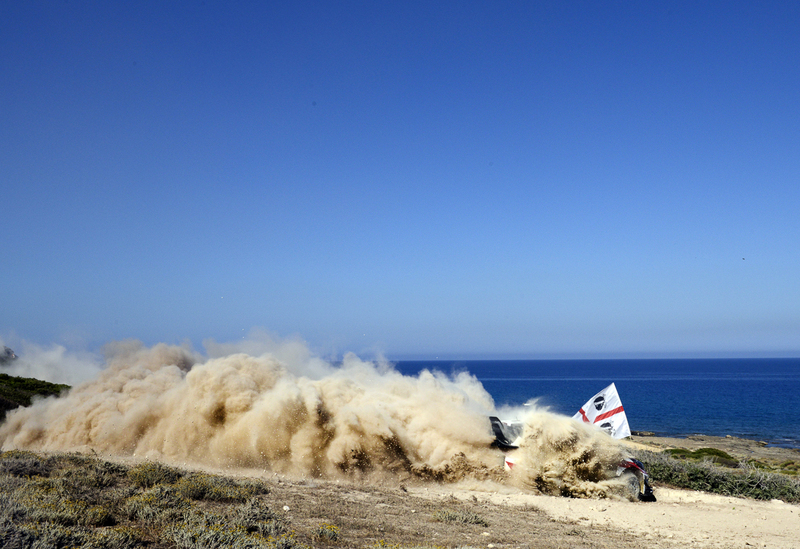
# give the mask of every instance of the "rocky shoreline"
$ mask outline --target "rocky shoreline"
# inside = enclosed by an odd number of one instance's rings
[[[692,451],[702,448],[713,448],[724,451],[737,459],[744,461],[753,460],[768,464],[777,464],[789,461],[800,461],[800,450],[771,446],[767,442],[728,436],[724,437],[705,435],[691,435],[684,438],[653,436],[646,432],[636,431],[626,442],[634,447],[652,451],[660,451],[672,449],[684,449]]]

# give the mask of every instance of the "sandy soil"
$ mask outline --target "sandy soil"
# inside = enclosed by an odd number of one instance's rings
[[[277,478],[268,497],[274,510],[283,510],[297,532],[310,532],[322,524],[337,524],[343,535],[338,547],[368,547],[383,539],[387,544],[488,547],[555,548],[577,547],[652,548],[696,547],[709,548],[745,548],[749,547],[800,548],[800,507],[777,501],[761,502],[665,488],[658,489],[658,503],[646,503],[606,500],[585,500],[526,494],[508,487],[487,482],[468,484],[371,485],[325,481],[290,481]],[[486,521],[487,525],[443,523],[435,520],[434,513],[442,509],[473,512]],[[325,546],[316,541],[314,547]]]
[[[732,548],[764,547],[775,548],[800,548],[800,506],[777,501],[763,502],[660,487],[656,481],[657,503],[574,499],[528,494],[517,489],[487,481],[456,484],[416,483],[388,480],[382,484],[327,481],[300,481],[272,476],[273,489],[269,496],[276,509],[283,509],[297,531],[311,531],[320,524],[331,523],[340,526],[342,534],[338,547],[367,547],[382,539],[389,544],[457,546],[554,548],[558,547],[671,548],[675,547]],[[634,444],[655,448],[678,447],[718,447],[733,455],[780,460],[800,458],[800,451],[768,448],[755,441],[710,437],[687,439],[663,439],[637,436]],[[488,525],[444,523],[434,520],[434,512],[443,509],[470,511],[482,517]],[[315,547],[325,546],[316,540]]]
[[[451,496],[468,500],[475,496],[479,502],[512,509],[537,508],[557,522],[587,528],[592,531],[592,538],[602,530],[613,530],[626,533],[637,540],[634,545],[644,546],[643,541],[650,547],[668,547],[690,545],[694,547],[754,547],[793,548],[800,547],[800,507],[777,501],[760,502],[687,491],[662,488],[657,491],[659,500],[655,503],[635,503],[622,501],[573,499],[515,493],[488,493],[475,490],[440,486],[438,496],[445,498]],[[602,532],[598,541],[606,543]]]

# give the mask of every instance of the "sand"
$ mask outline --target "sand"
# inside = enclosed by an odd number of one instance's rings
[[[511,505],[532,505],[544,510],[554,519],[624,529],[647,540],[665,540],[705,547],[759,547],[800,548],[800,507],[775,500],[767,502],[720,496],[700,492],[657,487],[657,503],[642,504],[605,500],[597,501],[517,494],[490,498]],[[763,462],[777,462],[800,459],[800,452],[792,449],[769,447],[762,442],[732,437],[717,437],[698,435],[685,438],[631,437],[632,446],[654,450],[670,448],[685,448],[690,450],[706,447],[718,448],[740,459],[757,459]]]
[[[276,504],[288,500],[295,524],[313,523],[313,517],[335,517],[353,537],[346,542],[368,547],[377,538],[406,545],[427,544],[496,548],[511,547],[549,548],[554,547],[664,548],[685,547],[718,548],[800,548],[800,506],[779,501],[757,501],[665,487],[654,481],[658,502],[647,503],[602,499],[580,499],[530,494],[510,486],[489,481],[465,481],[460,483],[406,482],[388,481],[382,485],[321,481],[298,481],[283,477],[272,492]],[[700,447],[717,447],[739,457],[749,457],[763,460],[800,459],[800,451],[766,447],[756,441],[715,437],[694,437],[690,439],[670,439],[651,437],[634,437],[632,444],[654,448],[681,447],[689,449]],[[489,526],[449,525],[430,520],[434,510],[443,508],[466,509],[486,518]]]
[[[464,487],[440,485],[435,488],[413,488],[412,493],[421,497],[444,498],[451,496],[461,500],[469,500],[476,496],[479,502],[515,509],[534,507],[543,511],[554,521],[593,529],[606,528],[625,531],[651,547],[691,546],[696,547],[743,547],[800,548],[800,507],[777,501],[764,502],[719,496],[691,491],[662,488],[657,489],[658,502],[652,503],[638,503],[621,501],[577,499],[534,495],[504,490],[490,491],[492,487]]]

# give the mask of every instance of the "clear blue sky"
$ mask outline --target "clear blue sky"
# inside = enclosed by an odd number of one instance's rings
[[[94,348],[111,339],[138,338],[149,344],[237,340],[258,326],[281,336],[298,334],[320,353],[384,353],[390,358],[431,357],[800,354],[800,2],[217,2],[0,2],[0,245],[0,337],[5,341],[74,342]]]

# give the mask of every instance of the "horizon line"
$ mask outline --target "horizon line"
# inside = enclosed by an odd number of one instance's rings
[[[736,359],[800,359],[800,351],[787,351],[785,352],[721,352],[687,353],[680,352],[666,353],[528,353],[409,353],[386,354],[385,358],[391,362],[404,361],[514,361],[524,360],[528,361],[577,360],[709,360]]]

